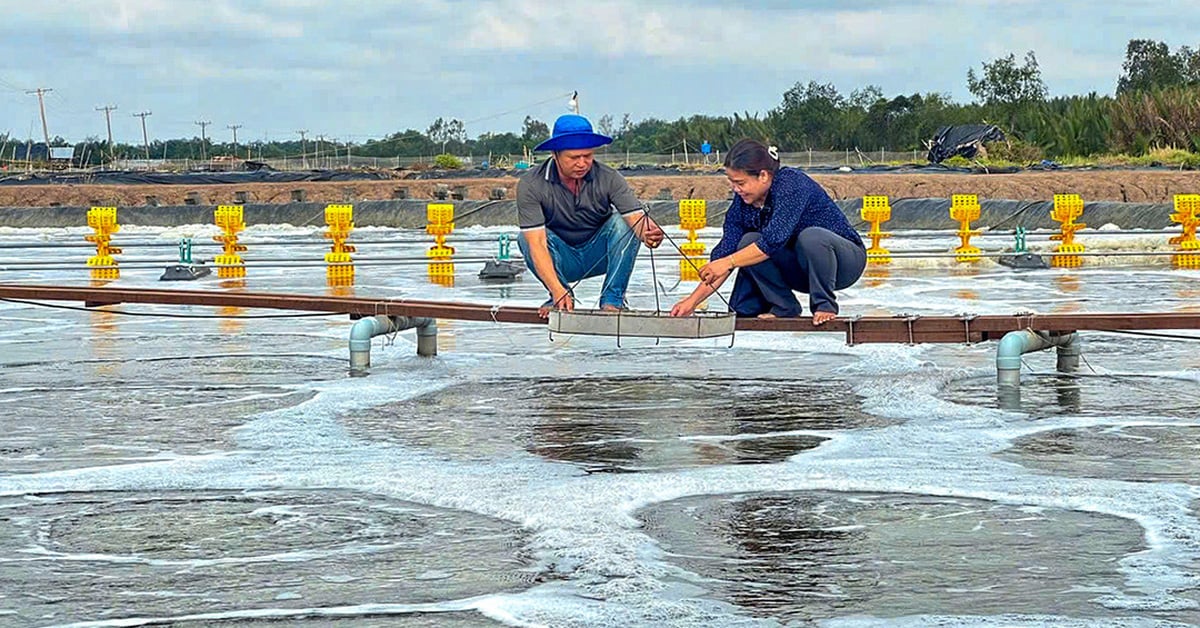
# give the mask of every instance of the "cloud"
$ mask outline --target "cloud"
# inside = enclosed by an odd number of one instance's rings
[[[15,126],[22,134],[37,115],[36,101],[23,90],[41,86],[55,88],[48,102],[53,133],[75,138],[93,134],[103,121],[94,106],[112,102],[129,111],[153,108],[160,133],[191,132],[195,115],[282,133],[290,128],[323,128],[328,134],[378,135],[407,127],[424,128],[437,116],[486,121],[469,132],[517,130],[525,114],[545,119],[564,111],[563,103],[537,104],[558,93],[579,89],[589,115],[630,113],[636,118],[766,111],[793,83],[832,83],[844,94],[876,84],[886,96],[937,91],[967,101],[966,70],[1007,54],[1035,50],[1051,95],[1113,91],[1127,41],[1139,37],[1194,47],[1200,12],[1141,0],[1114,0],[1099,5],[1087,0],[875,0],[869,3],[838,0],[674,0],[598,0],[573,4],[515,0],[360,0],[352,4],[317,0],[56,0],[10,4],[0,25],[0,55],[22,62],[0,71],[0,132]],[[113,132],[141,134],[130,119]]]
[[[180,2],[176,0],[56,0],[48,3],[29,3],[6,8],[6,19],[19,24],[40,25],[106,35],[157,34],[167,36],[177,33],[246,34],[270,38],[298,38],[304,35],[303,23],[288,19],[287,11],[281,11],[291,3],[281,3],[277,0],[265,4],[227,0],[206,0],[202,2]],[[263,6],[278,9],[273,11],[263,10]]]
[[[713,6],[683,2],[650,6],[640,0],[599,0],[583,5],[533,3],[521,0],[489,0],[475,3],[475,10],[464,16],[466,35],[459,44],[466,50],[502,53],[534,53],[549,57],[556,55],[591,55],[601,59],[653,58],[678,63],[718,63],[724,65],[773,65],[780,69],[813,68],[828,72],[843,70],[880,70],[892,65],[897,39],[922,32],[922,26],[934,17],[926,9],[910,4],[886,5],[882,8],[844,9],[783,8],[768,10],[726,4]]]

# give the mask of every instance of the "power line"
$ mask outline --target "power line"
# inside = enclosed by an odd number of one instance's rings
[[[11,83],[7,81],[0,77],[0,86],[8,90],[16,92],[20,92],[24,90]]]
[[[533,103],[528,104],[515,109],[474,119],[464,122],[464,125],[468,125],[528,110],[529,108],[555,101],[567,96],[572,96],[572,93],[564,93]],[[577,105],[577,97],[573,97],[576,101]]]

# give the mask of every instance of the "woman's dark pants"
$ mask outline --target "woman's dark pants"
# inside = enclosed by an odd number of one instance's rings
[[[866,265],[866,252],[864,248],[824,228],[810,227],[803,230],[795,240],[775,252],[766,260],[755,265],[740,268],[732,291],[731,306],[737,315],[752,316],[768,312],[780,317],[794,317],[800,315],[801,307],[792,291],[808,293],[810,311],[839,313],[834,291],[844,289],[852,285],[861,277]],[[759,232],[747,232],[738,245],[739,250],[757,242],[761,237]]]

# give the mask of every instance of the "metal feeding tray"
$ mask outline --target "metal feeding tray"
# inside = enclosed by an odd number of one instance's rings
[[[626,311],[576,310],[572,311],[552,310],[549,315],[548,324],[550,331],[555,333],[625,337],[670,338],[707,338],[733,335],[737,317],[731,313],[699,313],[686,317],[673,317],[664,312],[636,311]]]

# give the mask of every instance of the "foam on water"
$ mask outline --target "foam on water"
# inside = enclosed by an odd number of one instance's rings
[[[1186,626],[1191,624],[1135,617],[1124,618],[1080,619],[1051,615],[1033,615],[1007,614],[1002,616],[988,617],[950,616],[918,616],[881,618],[861,617],[853,617],[824,620],[818,624],[827,628],[921,628],[925,627],[960,628],[1030,627],[1037,628],[1049,625],[1066,628],[1166,628],[1176,626]]]
[[[647,505],[688,496],[767,491],[833,490],[851,492],[894,492],[966,497],[1009,503],[1097,512],[1135,519],[1146,528],[1151,551],[1122,561],[1131,583],[1146,594],[1138,596],[1108,596],[1106,603],[1116,608],[1191,608],[1186,600],[1174,599],[1168,591],[1196,585],[1185,565],[1196,557],[1194,544],[1183,531],[1196,527],[1186,509],[1195,492],[1178,486],[1132,487],[1120,482],[1075,481],[1035,476],[1009,463],[988,462],[986,455],[1029,428],[1003,429],[1005,415],[947,404],[935,398],[939,386],[955,374],[930,375],[928,365],[886,355],[875,364],[868,355],[863,370],[881,374],[858,388],[868,408],[908,420],[901,426],[844,435],[825,446],[781,465],[693,470],[645,476],[585,477],[532,457],[481,464],[431,460],[420,451],[345,442],[332,422],[336,415],[433,389],[426,385],[347,385],[336,381],[304,405],[262,417],[241,432],[251,441],[286,434],[289,459],[310,447],[323,452],[322,459],[289,464],[265,451],[256,455],[255,476],[243,475],[229,457],[208,459],[209,468],[195,467],[187,475],[231,478],[243,486],[266,473],[284,473],[289,485],[330,485],[325,469],[338,469],[337,483],[424,503],[459,508],[517,521],[536,532],[531,547],[548,569],[582,583],[579,590],[610,600],[605,605],[566,596],[538,609],[536,619],[555,624],[570,617],[591,616],[603,623],[617,623],[629,614],[687,620],[714,619],[712,607],[697,613],[693,602],[663,600],[661,579],[673,571],[659,560],[654,544],[638,531],[634,512]],[[492,601],[492,612],[518,618],[529,609],[520,595]],[[175,481],[195,460],[183,466],[172,464]],[[938,423],[955,420],[956,430],[946,430]],[[902,406],[887,403],[888,398],[908,398]],[[978,422],[980,429],[965,428],[962,420]]]

